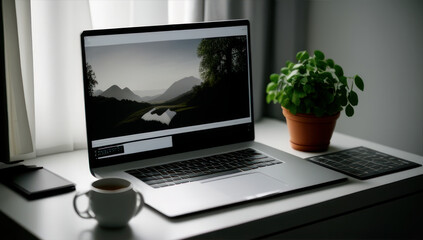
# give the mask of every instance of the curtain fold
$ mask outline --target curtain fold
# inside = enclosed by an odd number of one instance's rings
[[[4,27],[5,67],[7,101],[9,134],[9,140],[10,160],[34,157],[34,152],[33,138],[34,134],[34,121],[32,83],[32,49],[30,25],[31,27],[29,7],[28,2],[15,1],[9,0],[4,0],[2,3]]]
[[[204,21],[204,0],[169,0],[168,11],[168,17],[169,23],[178,23],[195,22],[199,22]]]
[[[8,93],[10,105],[9,115],[11,116],[9,129],[12,133],[10,141],[14,148],[21,151],[13,157],[19,159],[86,148],[86,141],[81,53],[80,44],[80,34],[83,30],[107,28],[207,21],[246,18],[251,21],[251,40],[255,119],[260,118],[263,112],[264,87],[268,72],[268,49],[273,1],[239,0],[130,0],[114,1],[108,0],[62,1],[40,0],[23,0],[19,1],[5,0],[14,15],[10,18],[18,19],[17,24],[5,23],[9,28],[8,33],[8,44],[15,45],[10,51],[8,61],[21,68],[15,68],[17,78],[13,82],[13,91]],[[23,150],[17,146],[28,145],[28,150]],[[21,135],[22,131],[26,131],[26,135]],[[30,153],[26,157],[21,153]]]
[[[31,4],[32,19],[34,67],[34,82],[36,141],[37,155],[42,155],[72,150],[85,147],[86,142],[85,131],[83,96],[82,65],[80,53],[80,41],[79,37],[82,30],[92,28],[88,3],[84,1],[51,1],[33,0]]]

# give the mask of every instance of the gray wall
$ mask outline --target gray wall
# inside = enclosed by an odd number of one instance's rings
[[[326,56],[332,58],[344,68],[344,72],[350,75],[359,74],[365,81],[365,91],[359,94],[359,104],[353,117],[349,118],[343,114],[337,123],[336,131],[344,133],[417,154],[423,155],[423,9],[423,1],[419,0],[310,0],[308,6],[308,16],[307,49],[311,51],[319,49],[326,53]]]

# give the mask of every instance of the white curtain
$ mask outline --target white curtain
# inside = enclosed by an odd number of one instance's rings
[[[8,0],[2,1],[2,9],[3,17],[2,22],[4,30],[5,67],[7,102],[8,116],[7,120],[9,127],[9,146],[11,160],[23,158],[29,158],[34,156],[34,104],[32,54],[32,49],[31,28],[29,24],[31,16],[30,13],[29,2]]]
[[[35,125],[36,154],[41,155],[83,148],[85,143],[83,114],[84,110],[83,99],[83,90],[79,37],[82,30],[92,28],[88,2],[82,1],[61,1],[35,0],[31,2],[34,76]]]
[[[3,0],[3,12],[12,12],[8,19],[15,19],[16,24],[4,22],[14,31],[9,31],[8,36],[16,36],[9,39],[7,48],[17,42],[19,47],[14,46],[17,51],[8,54],[18,56],[14,62],[21,66],[15,70],[14,84],[10,84],[12,78],[6,78],[8,86],[14,86],[14,90],[8,91],[9,115],[9,123],[10,147],[12,160],[30,158],[37,156],[86,148],[86,138],[84,112],[82,70],[80,42],[80,33],[84,30],[117,27],[124,27],[227,19],[234,18],[248,18],[252,19],[253,32],[264,35],[267,16],[259,13],[269,9],[267,1],[211,0],[63,0],[59,1],[49,0]],[[253,78],[258,78],[260,83],[263,82],[263,60],[265,51],[261,51],[265,44],[261,38],[252,38],[254,61]],[[255,95],[262,97],[263,84],[255,84]],[[255,100],[256,116],[261,115],[260,108],[262,100]],[[261,17],[251,18],[256,15]]]

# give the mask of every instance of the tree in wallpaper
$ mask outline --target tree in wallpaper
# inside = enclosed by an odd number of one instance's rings
[[[88,86],[88,90],[89,96],[93,96],[93,94],[94,90],[93,90],[98,83],[96,79],[96,76],[94,71],[93,70],[91,65],[87,62],[86,64],[87,74]]]

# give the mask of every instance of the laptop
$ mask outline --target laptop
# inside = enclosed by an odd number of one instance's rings
[[[250,37],[248,19],[225,21],[84,31],[81,35],[86,121],[90,172],[97,177],[118,177],[130,180],[144,196],[146,204],[168,217],[176,217],[237,203],[310,188],[345,180],[346,176],[254,141],[254,124],[252,91]]]

